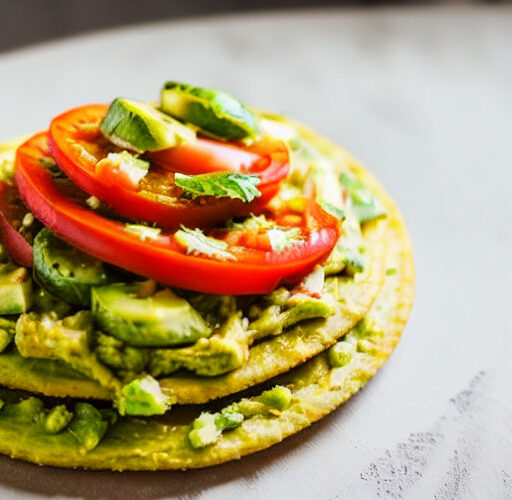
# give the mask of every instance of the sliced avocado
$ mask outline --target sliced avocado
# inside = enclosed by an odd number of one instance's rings
[[[355,347],[354,343],[344,340],[338,342],[328,350],[328,357],[329,363],[331,367],[340,367],[344,366],[349,363],[352,358],[352,356],[355,351]]]
[[[128,149],[140,153],[147,151],[155,151],[170,148],[195,139],[195,134],[193,130],[148,104],[122,98],[116,98],[110,106],[100,126],[101,131],[114,144],[124,149]]]
[[[29,397],[14,404],[7,405],[2,412],[4,416],[16,417],[20,423],[28,424],[40,421],[44,415],[44,405],[42,401],[35,397]]]
[[[17,267],[14,263],[0,264],[0,315],[19,314],[27,311],[30,307],[32,303],[32,281],[27,269],[23,267]]]
[[[220,437],[223,431],[233,429],[241,425],[246,418],[250,418],[257,415],[268,416],[279,416],[281,412],[289,408],[292,398],[292,392],[286,387],[278,385],[272,389],[265,391],[259,396],[252,398],[245,398],[224,408],[219,412],[216,413],[202,412],[200,416],[193,421],[192,428],[188,434],[189,444],[195,449],[201,449],[216,442]]]
[[[73,413],[68,411],[65,405],[58,405],[51,409],[49,413],[45,416],[44,425],[45,431],[50,434],[56,434],[63,430],[69,423],[73,417]]]
[[[135,284],[116,284],[94,288],[92,292],[92,309],[96,320],[100,328],[105,332],[123,341],[129,345],[138,347],[167,346],[190,343],[204,337],[210,336],[212,332],[199,313],[185,300],[177,296],[169,288],[159,291],[150,296],[140,297],[139,293],[141,286],[140,282]]]
[[[244,328],[240,314],[234,314],[224,323],[219,332],[207,339],[200,339],[192,346],[179,349],[157,349],[150,352],[149,370],[154,376],[166,375],[183,368],[202,376],[217,376],[233,370],[241,366],[248,357],[248,335]]]
[[[171,398],[165,395],[162,391],[158,382],[149,375],[132,381],[122,388],[121,395],[118,402],[120,415],[144,416],[163,415],[170,407],[172,402]]]
[[[184,83],[168,81],[163,87],[161,98],[161,110],[166,113],[180,120],[197,126],[203,131],[216,137],[231,140],[236,140],[248,137],[253,137],[259,134],[260,130],[256,116],[239,101],[226,92],[217,90],[192,86]]]
[[[32,303],[31,311],[41,314],[52,312],[56,314],[59,319],[63,318],[70,313],[73,307],[69,304],[58,299],[42,288],[39,288],[34,294],[33,305]]]
[[[0,353],[2,353],[9,345],[14,337],[15,331],[15,322],[4,318],[0,318]]]
[[[259,396],[255,398],[255,401],[262,403],[267,406],[278,410],[283,411],[289,407],[292,399],[292,394],[289,388],[282,386],[277,385],[272,389],[265,391]]]
[[[128,346],[120,340],[109,335],[106,335],[101,332],[96,332],[96,344],[95,351],[100,361],[104,364],[111,367],[119,373],[129,376],[132,374],[141,374],[148,359],[148,349]]]
[[[114,393],[120,388],[120,383],[114,376],[110,370],[100,362],[91,347],[93,336],[93,321],[92,314],[88,311],[81,311],[74,315],[61,319],[53,312],[40,315],[34,312],[21,315],[16,324],[15,342],[21,356],[28,358],[51,359],[57,359],[66,363],[76,370],[99,383]]]
[[[108,283],[108,277],[102,262],[64,242],[48,229],[43,227],[34,240],[34,273],[36,280],[46,290],[56,297],[70,304],[86,307],[90,305],[91,288]]]
[[[303,320],[318,318],[324,318],[333,315],[334,311],[333,307],[321,299],[317,299],[304,294],[295,294],[287,298],[286,303],[281,306],[276,304],[272,304],[262,311],[256,319],[250,323],[248,328],[252,333],[254,340],[263,338],[270,336],[280,335],[285,329],[290,327]]]
[[[79,402],[75,404],[74,412],[75,416],[68,426],[69,431],[77,440],[85,452],[91,451],[98,445],[106,432],[109,424],[103,417],[100,411],[90,404],[83,402]]]
[[[206,412],[202,412],[200,416],[193,421],[192,428],[188,435],[190,445],[195,449],[203,448],[216,442],[221,435],[222,429],[218,428],[216,424],[216,419],[217,415]]]

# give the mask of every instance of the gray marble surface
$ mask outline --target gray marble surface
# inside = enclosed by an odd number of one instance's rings
[[[409,225],[415,249],[417,280],[415,307],[402,341],[391,359],[362,392],[329,417],[272,449],[230,464],[201,471],[161,473],[111,473],[55,470],[0,458],[0,498],[102,498],[125,499],[196,498],[414,498],[474,498],[497,499],[512,498],[512,329],[510,323],[512,232],[512,8],[498,7],[304,11],[295,13],[225,17],[152,25],[106,32],[6,54],[0,57],[0,138],[44,128],[56,112],[85,102],[108,101],[119,94],[151,100],[165,79],[172,78],[227,89],[249,103],[283,112],[307,123],[349,148],[377,174],[399,203]]]

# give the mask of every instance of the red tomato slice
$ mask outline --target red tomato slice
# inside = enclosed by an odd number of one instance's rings
[[[21,196],[34,215],[58,235],[76,247],[104,261],[171,286],[203,292],[225,294],[251,294],[268,293],[281,283],[295,283],[312,270],[315,265],[326,258],[338,240],[339,234],[339,221],[322,210],[317,204],[312,202],[303,215],[302,242],[278,252],[234,246],[227,249],[235,256],[236,260],[219,260],[201,255],[187,254],[176,241],[172,233],[162,234],[155,239],[142,240],[136,235],[127,232],[124,224],[104,217],[76,203],[44,166],[44,159],[51,155],[47,145],[48,136],[44,132],[35,135],[17,150],[15,177]]]
[[[259,190],[265,189],[283,180],[289,172],[289,157],[287,147],[283,141],[266,136],[253,145],[245,147],[232,143],[225,143],[208,139],[198,138],[195,142],[185,144],[169,149],[148,154],[152,161],[171,171],[193,175],[224,171],[237,172],[245,174],[257,174],[260,178]]]
[[[250,171],[260,175],[261,182],[258,187],[262,195],[249,204],[240,200],[225,198],[203,198],[195,201],[179,198],[180,190],[174,185],[173,174],[167,169],[154,165],[138,185],[134,185],[126,174],[114,168],[97,168],[98,161],[106,157],[108,153],[120,150],[103,138],[99,130],[99,124],[108,109],[107,105],[87,105],[67,111],[53,119],[50,126],[50,147],[54,158],[59,166],[73,182],[86,192],[99,198],[120,215],[137,220],[149,221],[168,229],[176,229],[181,224],[192,227],[210,227],[235,215],[244,215],[260,211],[279,189],[279,182],[285,178],[288,171],[288,153],[281,148],[275,151],[276,162],[269,165],[269,153],[262,154],[242,150],[233,146],[224,146],[222,158],[216,155],[215,141],[198,140],[203,160],[211,163],[211,171],[216,171],[229,160],[227,152],[236,156],[238,160],[250,163]],[[182,167],[188,156],[191,160],[189,174],[198,169],[198,156],[184,150],[181,160]],[[263,163],[271,167],[260,174],[255,169]]]
[[[13,260],[18,264],[25,267],[32,267],[33,263],[33,255],[32,248],[28,241],[15,229],[11,222],[22,218],[26,211],[17,202],[19,198],[16,187],[0,182],[0,240]]]

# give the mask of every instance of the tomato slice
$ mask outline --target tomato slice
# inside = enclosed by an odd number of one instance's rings
[[[24,208],[21,204],[16,187],[0,181],[0,239],[9,254],[16,263],[25,267],[32,267],[33,263],[33,256],[32,247],[28,241],[17,231],[13,224],[17,225],[21,224],[21,220],[27,211]]]
[[[122,172],[97,168],[97,163],[111,152],[118,152],[118,148],[103,138],[99,130],[99,125],[109,106],[99,104],[82,106],[68,111],[53,119],[50,126],[50,147],[55,161],[71,180],[84,191],[99,198],[120,215],[137,220],[153,222],[162,228],[175,229],[181,224],[193,227],[210,227],[232,216],[259,212],[278,191],[280,181],[284,179],[288,171],[288,154],[285,145],[274,143],[275,151],[268,151],[269,144],[261,145],[262,151],[245,151],[234,146],[221,147],[222,158],[214,141],[199,140],[195,152],[189,149],[181,150],[181,167],[174,170],[183,172],[188,171],[185,164],[189,161],[189,174],[200,169],[198,162],[211,165],[210,171],[224,170],[223,165],[234,165],[233,156],[240,164],[249,165],[248,172],[258,174],[261,180],[258,187],[262,195],[249,204],[236,199],[204,197],[197,201],[179,198],[180,191],[174,184],[173,175],[168,168],[152,165],[149,172],[138,185],[133,185]],[[148,156],[153,162],[155,155]]]
[[[284,179],[289,172],[289,159],[287,147],[283,141],[266,136],[252,145],[246,147],[233,143],[225,143],[199,137],[195,142],[181,145],[165,150],[154,152],[148,155],[152,161],[171,171],[193,175],[224,171],[237,172],[245,174],[255,174],[259,176],[261,181],[258,187],[262,189],[266,189]]]
[[[172,233],[164,233],[153,239],[142,240],[139,236],[127,232],[125,224],[105,217],[75,202],[66,192],[43,164],[51,155],[47,145],[48,135],[44,132],[35,135],[19,148],[16,156],[15,177],[21,196],[34,215],[45,225],[74,246],[104,261],[171,286],[203,292],[238,295],[268,293],[281,283],[295,283],[312,270],[315,265],[326,258],[338,240],[339,234],[339,221],[322,210],[317,204],[312,202],[303,215],[301,229],[303,233],[301,242],[279,252],[236,246],[228,248],[235,258],[231,260],[220,260],[193,253],[189,255],[180,246]]]

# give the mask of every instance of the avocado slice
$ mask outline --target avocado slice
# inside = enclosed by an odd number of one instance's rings
[[[37,235],[34,241],[34,275],[37,281],[43,288],[54,296],[70,304],[86,307],[90,305],[91,287],[103,285],[108,282],[108,277],[102,262],[62,241],[49,229],[43,228]]]
[[[100,130],[111,142],[120,147],[140,153],[148,151],[155,151],[170,148],[185,142],[189,142],[195,140],[195,132],[190,128],[158,110],[149,104],[122,98],[116,98],[110,106],[100,126]]]
[[[279,335],[286,329],[300,322],[308,319],[325,318],[331,316],[335,313],[335,309],[327,302],[323,299],[317,299],[301,293],[298,293],[288,297],[282,305],[274,304],[270,305],[258,314],[256,319],[250,323],[248,329],[252,332],[253,340]],[[268,296],[272,301],[277,295],[277,290]],[[277,297],[279,302],[281,297]]]
[[[55,312],[41,314],[31,312],[20,316],[16,324],[15,342],[20,355],[25,358],[31,358],[53,360],[60,360],[87,377],[94,380],[114,394],[120,389],[121,385],[110,370],[100,362],[91,348],[93,337],[93,318],[90,311],[81,311],[73,315],[60,320]]]
[[[96,320],[101,330],[132,346],[139,347],[162,347],[190,343],[194,342],[200,338],[209,337],[212,331],[197,311],[185,300],[177,296],[170,289],[165,289],[148,296],[139,293],[144,284],[136,283],[134,284],[115,284],[93,288],[92,295],[92,309]]]
[[[161,97],[161,110],[166,113],[180,120],[195,125],[208,134],[227,140],[237,140],[249,137],[254,137],[261,132],[255,114],[246,107],[242,103],[226,92],[205,88],[192,86],[184,83],[169,81],[163,87]]]
[[[70,432],[76,439],[79,443],[81,452],[85,453],[90,451],[97,447],[107,430],[109,423],[104,418],[100,411],[90,404],[83,402],[79,402],[75,404],[74,413],[74,417],[68,427]]]
[[[0,353],[2,353],[9,345],[14,337],[15,331],[15,322],[4,318],[0,318]]]
[[[192,346],[179,349],[155,349],[150,352],[149,371],[155,376],[166,375],[183,368],[199,375],[212,377],[230,372],[239,367],[247,360],[249,348],[249,336],[243,325],[241,313],[232,315],[222,326],[219,332],[207,339],[200,339]]]
[[[13,263],[9,262],[5,264],[0,264],[0,315],[20,314],[26,312],[30,307],[32,303],[32,280],[26,268],[17,266]]]
[[[73,413],[68,411],[65,405],[58,405],[51,409],[49,413],[45,416],[44,425],[45,431],[50,434],[56,434],[63,430],[69,424],[73,417]]]
[[[118,402],[119,408],[119,412],[123,415],[149,416],[156,415],[163,415],[170,407],[173,402],[171,398],[163,393],[157,380],[147,374],[145,377],[139,378],[132,381],[122,388],[121,395]]]

